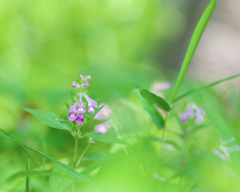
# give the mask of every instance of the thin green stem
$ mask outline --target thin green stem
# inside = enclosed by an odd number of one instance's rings
[[[79,159],[78,162],[77,162],[75,167],[78,167],[79,166],[82,159],[84,155],[90,146],[90,143],[89,143],[84,150]]]
[[[181,172],[180,179],[180,184],[182,187],[182,180],[183,174],[183,170],[185,163],[185,156],[187,144],[187,138],[184,138],[183,141],[182,158],[181,159],[181,167],[180,174]]]
[[[73,159],[74,169],[76,164],[76,160],[78,145],[78,137],[76,134],[75,139],[75,144],[74,157]]]

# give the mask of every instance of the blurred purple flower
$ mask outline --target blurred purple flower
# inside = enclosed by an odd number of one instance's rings
[[[94,131],[97,133],[106,134],[108,130],[108,129],[112,128],[111,127],[110,123],[111,125],[111,121],[106,121],[106,122],[99,124],[95,126]]]
[[[85,88],[89,87],[89,85],[87,81],[86,81],[83,87]]]
[[[95,119],[102,120],[110,118],[110,115],[112,112],[108,107],[106,104],[96,115],[94,118]],[[99,107],[103,106],[105,104],[100,104]]]
[[[154,82],[153,86],[153,90],[155,93],[161,91],[166,90],[170,88],[170,83],[167,81],[160,83],[156,81],[157,82]]]
[[[195,118],[195,123],[198,124],[202,123],[204,120],[205,111],[197,106],[198,105],[193,104],[195,105],[190,105],[188,109],[180,116],[180,120],[183,124],[187,123],[188,118],[191,119]]]

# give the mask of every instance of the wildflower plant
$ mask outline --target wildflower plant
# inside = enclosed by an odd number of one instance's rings
[[[68,115],[62,118],[51,112],[40,110],[26,108],[22,109],[30,113],[49,127],[66,131],[73,136],[74,144],[72,147],[74,152],[67,163],[63,163],[46,154],[24,144],[14,139],[2,130],[0,135],[14,142],[23,148],[34,152],[58,165],[49,171],[44,168],[45,164],[33,170],[29,165],[34,162],[30,155],[27,164],[27,170],[13,175],[12,178],[20,176],[26,177],[26,191],[29,191],[29,176],[50,176],[49,181],[49,191],[54,192],[61,192],[72,184],[72,192],[74,192],[76,183],[86,183],[92,186],[85,191],[122,191],[113,184],[114,190],[109,187],[111,183],[115,181],[119,186],[123,186],[124,191],[138,192],[153,191],[192,191],[200,174],[196,175],[189,173],[190,177],[195,177],[189,185],[185,185],[186,166],[192,167],[188,160],[190,152],[189,144],[196,132],[209,127],[208,116],[209,115],[201,104],[196,105],[191,101],[187,101],[181,100],[191,94],[214,86],[220,83],[240,76],[240,74],[235,75],[187,92],[183,94],[177,95],[198,44],[208,22],[216,6],[216,0],[211,0],[195,29],[175,85],[173,90],[170,89],[174,84],[166,81],[162,83],[156,81],[150,90],[137,87],[133,90],[145,110],[149,115],[151,120],[151,125],[154,125],[157,130],[154,134],[150,130],[147,135],[138,135],[138,132],[134,132],[133,139],[129,138],[122,140],[110,135],[107,130],[118,127],[120,129],[116,131],[119,137],[122,132],[117,124],[113,119],[114,110],[103,104],[98,105],[98,98],[94,98],[90,97],[90,75],[79,75],[77,79],[72,84],[73,91],[71,92],[72,102],[71,104],[66,103]],[[233,142],[233,138],[229,141],[220,140],[220,144],[211,151],[210,155],[229,163],[231,160],[230,153],[240,151],[239,145],[229,145]],[[101,187],[104,181],[98,178],[100,182],[95,182],[98,180],[87,173],[93,172],[96,174],[103,164],[107,165],[104,169],[108,171],[111,182],[107,181],[105,186]],[[96,151],[87,155],[86,154],[92,146],[97,146],[99,142],[115,144],[120,144],[121,147],[115,146],[109,149],[110,152]],[[129,180],[133,180],[140,175],[142,181],[137,183],[137,188],[131,188],[121,183],[126,178],[128,184]],[[151,141],[157,141],[154,157],[142,156],[141,153],[147,154],[151,149]],[[171,146],[172,161],[168,161],[164,152],[168,146]],[[122,169],[127,171],[131,168],[130,176],[124,173],[122,179],[115,178]],[[94,161],[98,165],[82,167],[82,162],[89,160]],[[164,97],[164,91],[169,89],[172,93],[170,98]],[[176,140],[170,140],[166,135],[169,134],[173,135]],[[100,122],[96,124],[89,129],[91,121]],[[84,147],[78,144],[80,140],[85,143]],[[132,170],[136,171],[137,175],[131,175]],[[139,138],[144,138],[144,142],[138,142]],[[179,100],[183,101],[183,105],[178,105]],[[139,108],[131,105],[139,113]],[[112,167],[117,168],[117,171],[112,171]],[[173,163],[171,169],[167,165]],[[120,154],[109,153],[118,151]],[[134,123],[133,119],[129,118],[132,123]],[[197,152],[193,155],[200,155]],[[147,145],[148,148],[141,147]],[[124,110],[124,119],[126,115]]]

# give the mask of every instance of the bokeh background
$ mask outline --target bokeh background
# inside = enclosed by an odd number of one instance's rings
[[[31,116],[20,109],[26,107],[51,111],[66,119],[67,111],[63,102],[71,100],[71,84],[79,74],[90,74],[93,79],[89,81],[91,89],[91,97],[101,103],[107,103],[117,111],[121,109],[127,110],[120,101],[134,99],[132,88],[136,85],[149,89],[154,81],[170,81],[173,87],[193,31],[201,15],[209,2],[208,0],[92,0],[85,1],[79,0],[33,0],[1,0],[0,7],[0,128],[13,134],[17,138],[34,147],[42,149],[41,139],[36,134],[44,135],[48,146],[48,152],[56,158],[64,158],[73,152],[68,150],[74,144],[71,136],[67,136],[63,133],[56,134],[57,132],[42,124]],[[240,27],[239,23],[240,13],[240,2],[236,0],[219,0],[216,8],[197,49],[180,92],[238,73],[240,69],[240,46]],[[225,135],[226,139],[234,135],[238,137],[240,133],[237,128],[240,124],[236,118],[239,104],[237,90],[239,90],[239,79],[222,84],[207,95],[205,92],[193,97],[192,102],[198,100],[207,110],[211,111],[209,118],[222,119],[217,112],[219,107],[226,119],[218,122],[224,131],[224,126],[233,128],[226,132],[219,131],[218,135]],[[0,158],[1,176],[5,178],[25,166],[24,153],[14,144],[1,138],[0,143]],[[210,96],[215,110],[207,105]],[[4,180],[0,180],[0,186],[4,184]],[[226,122],[230,122],[228,118],[232,119],[232,124]],[[171,93],[172,88],[167,95]]]

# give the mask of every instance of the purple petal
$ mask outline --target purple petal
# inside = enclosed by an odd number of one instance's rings
[[[170,88],[170,83],[167,81],[166,81],[162,83],[161,88],[162,90],[166,90]]]
[[[75,120],[77,116],[76,113],[71,113],[68,115],[68,119],[71,121],[74,121]]]
[[[91,76],[89,74],[86,78],[86,80],[91,79]]]
[[[195,114],[192,108],[190,108],[188,109],[183,113],[188,117],[191,118],[194,118]]]
[[[108,107],[106,104],[96,115],[94,118],[95,119],[101,120],[105,119],[110,118],[110,115],[112,112]],[[100,104],[99,107],[100,107],[105,104]]]
[[[88,108],[88,112],[92,114],[94,114],[95,110],[93,106],[89,106]]]
[[[86,81],[84,85],[85,88],[89,87],[89,85],[87,81]]]
[[[81,114],[80,113],[82,114],[86,112],[84,111],[86,111],[84,106],[80,105],[79,105],[77,109],[77,113]]]
[[[74,105],[70,106],[69,111],[67,112],[74,113],[75,113],[75,109],[77,104],[77,101]]]
[[[187,116],[184,114],[180,116],[180,120],[182,124],[183,122],[183,124],[187,122]]]
[[[78,86],[76,82],[73,82],[72,85],[72,87],[77,88]]]
[[[98,124],[99,125],[95,126],[94,131],[97,133],[106,134],[108,130],[111,126],[110,126],[109,122],[104,122],[106,123]]]
[[[82,116],[78,116],[76,120],[76,123],[79,124],[83,124],[84,120],[83,116],[81,115]]]
[[[88,106],[92,106],[97,107],[97,102],[91,99],[86,95],[84,95],[84,96],[88,103]]]
[[[79,77],[81,80],[83,77],[81,73]]]

